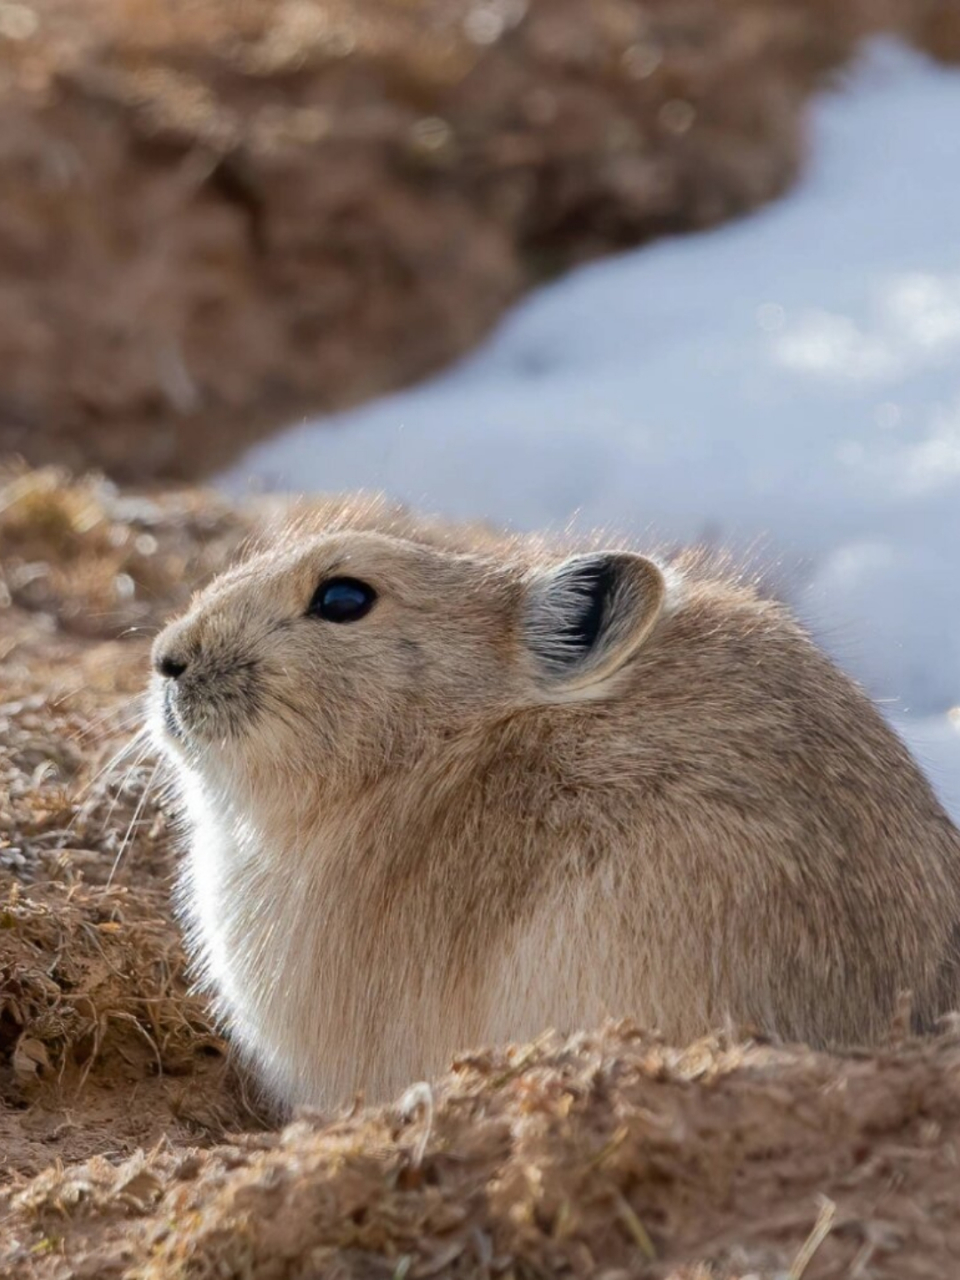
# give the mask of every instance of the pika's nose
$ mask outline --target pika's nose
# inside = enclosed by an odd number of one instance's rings
[[[176,680],[186,672],[189,663],[181,657],[169,652],[156,655],[154,664],[156,671],[163,677]]]

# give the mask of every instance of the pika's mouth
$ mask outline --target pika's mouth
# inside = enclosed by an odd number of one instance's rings
[[[211,679],[209,673],[199,673],[181,678],[166,678],[157,692],[159,696],[154,704],[156,717],[167,740],[185,749],[200,749],[204,744],[242,736],[258,713],[260,705],[257,686],[250,666],[216,673],[216,679]]]
[[[203,741],[218,730],[223,731],[226,726],[216,723],[217,704],[212,702],[202,689],[167,682],[163,687],[160,700],[160,716],[165,732],[181,747],[199,747]]]
[[[176,700],[176,690],[172,684],[167,683],[164,688],[162,698],[162,715],[164,726],[169,734],[178,741],[183,741],[185,737],[184,729],[177,715],[175,704]]]

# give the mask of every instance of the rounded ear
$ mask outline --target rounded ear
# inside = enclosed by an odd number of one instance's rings
[[[667,587],[660,569],[650,560],[629,552],[612,551],[578,555],[541,574],[530,584],[524,605],[523,636],[540,687],[560,695],[577,693],[595,687],[620,668],[645,640],[662,612]]]

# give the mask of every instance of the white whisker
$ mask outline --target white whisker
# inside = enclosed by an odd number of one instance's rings
[[[115,858],[106,883],[107,889],[111,886],[120,862],[132,838],[133,833],[145,806],[161,763],[157,760],[145,786]]]

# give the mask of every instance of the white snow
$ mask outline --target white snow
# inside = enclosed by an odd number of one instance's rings
[[[870,46],[840,89],[820,98],[810,115],[811,158],[804,180],[782,201],[738,223],[704,234],[672,239],[578,270],[520,304],[479,352],[430,382],[347,413],[297,426],[250,452],[222,482],[233,493],[264,487],[303,490],[378,489],[425,509],[530,528],[598,525],[671,541],[709,540],[751,553],[776,569],[781,588],[839,662],[863,680],[912,745],[948,805],[960,816],[960,75],[891,42]]]

